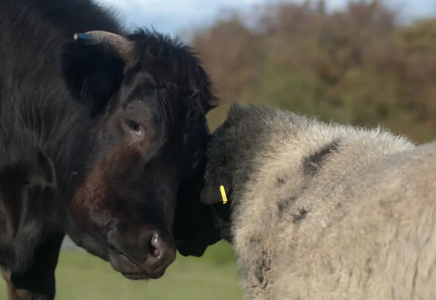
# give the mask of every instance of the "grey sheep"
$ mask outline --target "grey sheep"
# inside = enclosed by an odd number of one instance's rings
[[[216,130],[209,144],[205,186],[202,193],[202,203],[214,205],[216,220],[224,238],[232,243],[246,299],[273,300],[292,299],[296,300],[361,299],[388,300],[436,299],[436,143],[416,146],[410,141],[379,128],[372,130],[322,122],[277,109],[252,105],[248,107],[233,105],[224,124]],[[229,203],[223,205],[220,190],[221,185],[225,186]]]

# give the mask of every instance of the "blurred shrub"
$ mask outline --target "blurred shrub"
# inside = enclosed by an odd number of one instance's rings
[[[277,106],[299,113],[318,116],[322,119],[357,125],[372,126],[382,125],[398,133],[405,134],[419,142],[427,141],[436,137],[436,47],[436,19],[417,20],[413,23],[405,25],[398,22],[398,14],[384,5],[382,1],[350,1],[344,11],[326,12],[324,2],[320,0],[316,3],[308,1],[302,4],[280,2],[259,8],[256,14],[250,16],[250,26],[246,25],[247,17],[243,18],[236,13],[226,20],[218,20],[212,27],[196,31],[192,41],[213,78],[220,97],[227,103],[235,101],[243,103],[249,102]],[[211,113],[209,119],[212,129],[224,119],[226,110],[226,105]]]
[[[209,247],[208,247],[205,253],[201,258],[201,260],[206,260],[213,264],[221,265],[226,264],[234,264],[235,259],[234,256],[233,250],[229,243],[223,240]]]

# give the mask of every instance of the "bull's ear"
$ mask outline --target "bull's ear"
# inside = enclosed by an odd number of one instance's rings
[[[190,87],[193,93],[194,100],[194,104],[199,108],[201,112],[205,114],[217,105],[219,101],[218,97],[214,94],[214,90],[209,76],[204,68],[200,59],[192,52],[187,56],[182,57],[179,61],[179,65],[182,69],[186,69],[181,73],[187,74],[186,79],[187,80],[186,85]]]
[[[119,88],[123,79],[124,63],[122,59],[113,53],[107,44],[86,45],[76,42],[68,42],[64,47],[61,53],[60,62],[63,78],[73,98],[87,106],[91,115],[95,116],[103,111],[111,98]]]
[[[221,188],[222,185],[224,187],[224,191],[226,195],[226,198],[228,198],[230,194],[232,189],[230,179],[225,171],[221,171],[205,181],[205,185],[201,193],[201,202],[208,205],[213,204],[225,202],[224,201]]]

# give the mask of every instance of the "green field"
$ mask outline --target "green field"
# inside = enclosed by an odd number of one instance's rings
[[[113,271],[108,263],[83,252],[62,250],[56,275],[57,281],[57,300],[133,300],[140,299],[163,300],[239,300],[243,299],[240,284],[233,261],[233,256],[230,248],[225,242],[221,242],[209,248],[204,257],[200,258],[186,258],[179,256],[174,264],[170,266],[163,278],[156,281],[141,282],[130,281]],[[6,299],[5,283],[0,282],[0,299]]]

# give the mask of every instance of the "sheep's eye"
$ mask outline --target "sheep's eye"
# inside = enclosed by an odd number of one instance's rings
[[[125,118],[127,119],[124,119],[124,121],[129,128],[136,132],[140,131],[141,127],[140,124],[133,120],[129,119]]]

